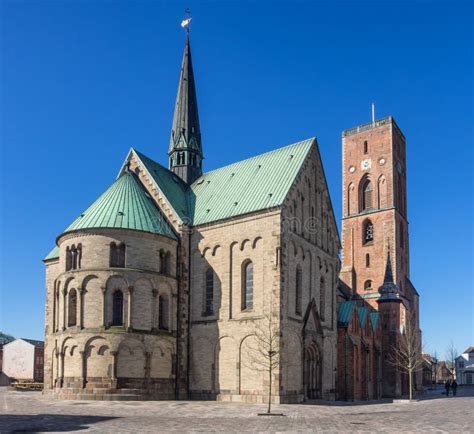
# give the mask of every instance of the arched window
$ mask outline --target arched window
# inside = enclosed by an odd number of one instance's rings
[[[77,247],[77,268],[81,269],[82,255],[82,244],[78,244]]]
[[[68,271],[72,269],[72,253],[69,246],[66,249],[66,271]]]
[[[253,263],[250,261],[248,261],[243,264],[242,277],[242,310],[249,310],[253,308]]]
[[[124,243],[120,243],[118,246],[114,241],[110,245],[110,267],[124,268],[125,267],[125,263],[126,247]]]
[[[372,183],[370,180],[366,180],[363,185],[362,192],[362,211],[372,209],[373,207],[373,188]]]
[[[164,295],[160,295],[159,298],[159,329],[164,330],[169,330],[169,307],[168,298]]]
[[[370,267],[370,255],[368,252],[366,255],[366,267]]]
[[[370,220],[366,220],[363,225],[363,244],[367,244],[372,242],[374,238],[374,231],[373,224]]]
[[[170,274],[171,266],[171,253],[168,251],[167,251],[164,258],[164,269],[163,273],[168,275]]]
[[[296,270],[295,283],[295,312],[297,315],[301,315],[302,311],[302,271],[300,266],[297,266]]]
[[[69,292],[68,297],[68,326],[75,326],[77,323],[77,293],[75,289],[71,289]]]
[[[165,252],[161,249],[159,252],[159,272],[162,274],[164,274],[165,270]]]
[[[366,280],[364,283],[364,290],[371,290],[372,288],[372,281],[370,280]]]
[[[123,292],[120,290],[116,290],[113,294],[113,301],[112,305],[113,309],[112,318],[112,325],[115,326],[122,326],[123,324]]]
[[[320,316],[321,320],[324,320],[325,316],[325,312],[326,294],[326,289],[325,280],[323,276],[321,276],[320,281]]]
[[[77,265],[78,261],[77,254],[78,253],[75,245],[73,244],[71,248],[72,260],[72,268],[73,270],[77,269]]]
[[[209,267],[206,272],[205,277],[205,296],[204,315],[212,315],[214,312],[214,273],[213,268]]]
[[[110,262],[110,267],[115,267],[117,263],[117,256],[118,252],[117,250],[117,246],[115,242],[111,242],[113,243],[110,243],[110,257],[109,264]]]

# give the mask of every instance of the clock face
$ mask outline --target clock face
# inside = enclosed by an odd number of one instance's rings
[[[366,159],[361,161],[361,170],[367,170],[371,168],[371,159]]]

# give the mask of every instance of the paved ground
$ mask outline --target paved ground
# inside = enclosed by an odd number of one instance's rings
[[[441,394],[441,389],[429,393],[420,401],[411,403],[335,404],[274,405],[274,411],[284,413],[284,417],[260,417],[256,414],[265,410],[266,406],[197,401],[131,402],[56,401],[44,396],[37,392],[13,392],[0,387],[0,432],[39,432],[87,430],[102,432],[187,431],[258,431],[262,431],[375,432],[474,432],[474,387],[469,389],[460,388],[458,396],[447,398]]]

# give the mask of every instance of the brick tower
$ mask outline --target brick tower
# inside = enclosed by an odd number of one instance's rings
[[[340,278],[351,289],[354,298],[363,299],[380,312],[383,333],[382,346],[382,358],[386,359],[400,329],[404,323],[408,313],[412,315],[418,327],[418,294],[409,278],[409,248],[406,193],[406,163],[405,138],[392,116],[388,116],[370,123],[343,131],[343,210],[342,233],[343,256]],[[400,375],[387,368],[384,374],[383,395],[388,396],[397,396],[406,392]]]

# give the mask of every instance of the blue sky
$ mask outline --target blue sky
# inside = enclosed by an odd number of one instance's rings
[[[1,1],[1,151],[0,330],[20,337],[43,338],[45,281],[42,259],[54,245],[55,237],[112,182],[131,145],[165,165],[166,154],[184,39],[179,23],[187,6],[193,11],[192,47],[207,170],[316,135],[319,142],[338,222],[341,215],[341,130],[370,121],[370,103],[375,100],[377,118],[392,114],[407,137],[408,191],[412,280],[421,294],[421,321],[427,350],[443,355],[451,339],[459,350],[473,344],[473,131],[472,2],[455,1],[327,1],[257,1],[47,1]]]

